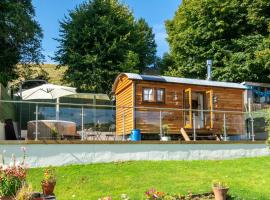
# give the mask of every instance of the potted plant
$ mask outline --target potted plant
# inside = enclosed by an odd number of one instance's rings
[[[56,140],[58,136],[58,131],[56,127],[57,126],[53,126],[51,129],[51,131],[52,139]]]
[[[226,200],[228,189],[229,191],[229,188],[227,184],[223,182],[219,181],[214,181],[212,186],[215,197],[215,200]]]
[[[27,169],[25,165],[25,148],[22,148],[23,153],[24,153],[22,162],[17,162],[16,159],[14,155],[12,155],[12,162],[8,165],[5,164],[4,154],[3,156],[2,154],[2,164],[0,164],[0,200],[11,200],[15,199],[15,196],[25,182],[26,180]]]
[[[44,177],[41,183],[43,194],[46,196],[53,195],[53,193],[56,183],[55,170],[51,167],[49,167],[44,170]]]
[[[167,124],[163,124],[165,125],[162,125],[162,132],[161,141],[170,141],[171,139],[169,135],[168,137],[168,133],[169,127]]]
[[[33,200],[33,190],[32,186],[25,183],[24,183],[20,190],[18,192],[16,196],[16,200]]]

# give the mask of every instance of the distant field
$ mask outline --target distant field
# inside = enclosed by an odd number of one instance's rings
[[[254,158],[220,161],[145,161],[103,164],[81,165],[68,166],[56,168],[57,172],[57,181],[56,192],[58,199],[77,200],[97,200],[100,196],[112,195],[113,200],[119,200],[120,194],[125,193],[129,194],[132,200],[140,200],[144,199],[144,192],[148,189],[153,187],[159,190],[175,194],[179,193],[184,194],[190,191],[196,193],[207,192],[211,190],[211,184],[213,180],[219,180],[226,181],[230,187],[230,194],[237,197],[233,199],[242,199],[249,200],[253,199],[264,200],[270,200],[270,157],[262,157],[260,158]],[[36,190],[40,190],[40,183],[42,176],[42,169],[30,169],[29,181],[34,185]]]
[[[56,69],[56,65],[54,64],[44,64],[43,66],[42,64],[42,68],[49,74],[49,82],[51,83],[63,85],[62,79],[63,77],[63,75],[67,68],[65,67],[59,68],[61,69]]]
[[[40,66],[47,74],[48,72],[49,81],[48,79],[49,83],[51,83],[61,85],[67,85],[62,81],[65,70],[66,72],[67,67],[61,67],[60,69],[56,69],[57,64],[44,64]],[[32,76],[34,77],[40,74],[41,74],[41,69],[38,67],[33,66],[32,68],[31,68],[34,73]],[[26,70],[25,72],[21,66],[20,66],[18,66],[19,75],[20,74],[24,74],[28,72]],[[14,83],[18,83],[21,78],[20,76],[17,81],[16,79],[14,82]]]

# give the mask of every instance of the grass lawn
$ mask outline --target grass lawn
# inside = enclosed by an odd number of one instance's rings
[[[56,168],[57,178],[56,194],[59,200],[70,200],[74,199],[79,200],[96,200],[102,196],[111,195],[114,199],[119,200],[119,196],[123,193],[128,193],[132,200],[139,200],[144,199],[144,192],[148,189],[153,187],[161,191],[177,194],[179,193],[183,194],[189,191],[196,193],[207,192],[211,190],[211,184],[213,180],[219,180],[226,181],[230,187],[230,194],[239,197],[236,199],[243,199],[247,200],[251,199],[270,200],[270,157],[262,157],[260,158],[253,158],[232,160],[220,161],[143,161],[118,163],[83,165],[75,165]],[[31,169],[29,173],[28,180],[36,189],[40,191],[40,183],[43,171],[42,169]]]

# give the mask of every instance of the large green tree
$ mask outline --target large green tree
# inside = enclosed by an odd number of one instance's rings
[[[72,85],[76,87],[81,91],[100,92],[109,93],[114,80],[117,74],[121,72],[141,72],[155,61],[156,46],[152,30],[143,19],[135,20],[131,11],[124,5],[116,0],[92,0],[78,6],[75,10],[71,11],[68,16],[61,23],[61,34],[58,40],[60,44],[56,53],[55,60],[59,62],[59,66],[68,66],[64,79]]]
[[[8,82],[16,78],[17,76],[16,65],[19,63],[25,67],[28,67],[28,64],[39,63],[43,57],[41,53],[41,45],[42,33],[41,29],[39,25],[35,20],[35,12],[31,0],[1,0],[0,3],[0,83],[6,86]]]
[[[253,81],[270,82],[269,49],[270,46],[269,39],[270,5],[270,0],[228,0],[224,1],[216,0],[183,0],[173,19],[166,22],[166,26],[170,48],[170,58],[173,64],[166,72],[166,74],[177,76],[196,78],[206,78],[206,59],[213,59],[213,79],[225,81],[234,81],[238,82],[245,81]]]

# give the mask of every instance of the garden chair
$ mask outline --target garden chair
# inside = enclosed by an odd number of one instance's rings
[[[85,134],[88,141],[88,137],[90,140],[96,140],[96,136],[97,138],[95,131],[94,132],[92,128],[87,129],[85,130]]]
[[[116,138],[116,134],[115,136],[116,132],[116,128],[115,124],[111,124],[113,125],[110,125],[109,129],[109,133],[106,134],[105,137],[106,135],[106,140],[110,140],[108,139],[113,138],[114,142]]]

